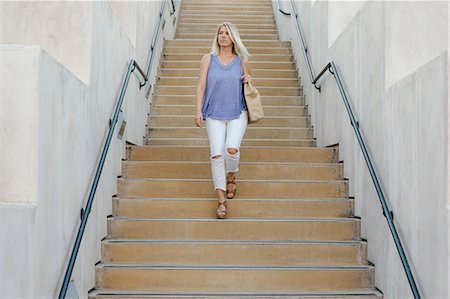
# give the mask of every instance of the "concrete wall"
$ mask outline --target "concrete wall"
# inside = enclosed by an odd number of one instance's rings
[[[125,75],[129,61],[134,58],[143,69],[147,67],[153,33],[157,23],[162,1],[94,2],[2,2],[0,4],[0,96],[0,237],[0,298],[53,298],[57,297],[80,221],[80,209],[85,205],[98,161]],[[87,292],[95,286],[95,263],[101,259],[100,241],[106,234],[106,217],[111,214],[112,196],[117,193],[116,181],[121,172],[121,161],[125,156],[125,142],[142,144],[150,101],[145,96],[147,88],[139,89],[140,76],[137,71],[131,76],[123,107],[127,124],[124,139],[120,140],[114,135],[72,277],[81,298],[87,298]],[[174,36],[174,16],[170,16],[167,6],[165,16],[167,20],[162,36],[170,39]],[[156,52],[155,69],[152,74],[156,72],[160,52]],[[161,50],[161,39],[157,51]]]
[[[420,1],[416,2],[386,1],[295,1],[315,75],[331,60],[336,63],[355,113],[360,122],[362,132],[389,204],[395,215],[395,221],[423,298],[450,298],[449,262],[449,231],[448,162],[449,28],[448,1]],[[376,266],[376,286],[385,294],[385,298],[410,298],[412,295],[376,194],[333,77],[329,73],[319,82],[323,90],[319,94],[310,83],[303,56],[292,17],[290,27],[279,26],[279,30],[290,32],[288,40],[292,41],[294,54],[301,76],[314,127],[318,145],[325,146],[339,143],[340,158],[344,163],[344,176],[349,179],[351,195],[355,197],[355,215],[362,217],[362,237],[368,240],[368,258]],[[290,6],[289,1],[282,1],[286,11]],[[289,18],[278,14],[276,18]]]

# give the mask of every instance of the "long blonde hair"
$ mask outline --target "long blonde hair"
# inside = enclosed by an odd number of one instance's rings
[[[218,38],[219,32],[221,27],[224,26],[227,28],[230,38],[233,44],[233,50],[232,48],[233,53],[237,54],[241,59],[247,59],[251,56],[246,48],[242,42],[237,28],[235,25],[229,22],[225,22],[221,24],[217,28],[216,32],[214,41],[213,41],[211,50],[216,56],[220,53],[219,52],[220,47],[218,43]]]

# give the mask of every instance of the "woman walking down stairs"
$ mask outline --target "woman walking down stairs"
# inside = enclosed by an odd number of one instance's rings
[[[308,113],[297,77],[289,43],[278,40],[271,4],[269,0],[229,1],[183,0],[176,40],[166,42],[151,112],[145,146],[128,148],[128,158],[123,165],[123,176],[118,180],[119,196],[114,199],[114,216],[108,220],[108,235],[102,244],[102,261],[97,267],[97,286],[88,296],[92,298],[207,298],[211,297],[382,298],[374,285],[374,267],[368,263],[365,242],[360,239],[360,221],[353,217],[353,201],[348,197],[347,182],[342,178],[343,166],[338,161],[338,148],[316,148]],[[240,169],[236,176],[238,192],[235,198],[228,200],[228,219],[216,220],[217,198],[211,182],[210,154],[206,130],[194,127],[193,118],[198,69],[201,56],[209,52],[217,26],[224,21],[235,23],[251,56],[253,82],[261,92],[266,118],[248,127],[242,144]]]

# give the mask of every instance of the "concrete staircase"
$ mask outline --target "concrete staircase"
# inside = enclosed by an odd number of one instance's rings
[[[129,148],[127,161],[123,162],[123,176],[118,181],[119,196],[114,199],[114,216],[108,219],[108,236],[102,243],[102,261],[97,266],[97,287],[89,294],[91,298],[211,298],[215,297],[382,298],[374,286],[374,267],[367,262],[366,243],[360,239],[360,220],[353,217],[353,201],[348,196],[347,183],[342,176],[342,164],[338,162],[338,148],[316,148],[301,87],[298,82],[289,42],[278,41],[270,0],[218,1],[183,0],[176,40],[166,41],[146,139],[147,146]],[[196,87],[200,58],[208,52],[217,26],[224,19],[236,23],[251,54],[254,80],[262,95],[266,118],[257,124],[249,126],[242,147],[240,171],[237,175],[237,198],[229,201],[229,217],[225,220],[214,219],[217,202],[211,179],[208,142],[205,129],[195,128],[193,120]]]

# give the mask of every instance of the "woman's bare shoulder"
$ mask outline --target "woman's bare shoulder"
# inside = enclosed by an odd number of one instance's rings
[[[242,59],[242,63],[246,64],[250,64],[250,62],[248,58],[242,58],[241,61]]]
[[[210,53],[208,53],[204,55],[203,56],[201,60],[202,64],[204,62],[209,63],[210,59]]]

